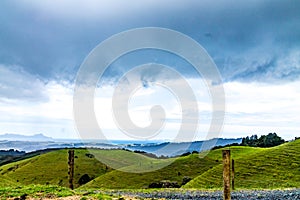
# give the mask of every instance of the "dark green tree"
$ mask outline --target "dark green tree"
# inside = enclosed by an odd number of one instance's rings
[[[257,135],[253,135],[250,137],[246,136],[248,137],[242,139],[242,144],[240,144],[244,146],[261,147],[271,147],[279,145],[285,142],[284,140],[275,133],[270,133],[267,135],[263,135],[258,138]]]

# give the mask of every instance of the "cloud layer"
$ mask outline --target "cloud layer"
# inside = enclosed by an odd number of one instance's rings
[[[290,73],[278,73],[281,69],[282,63],[286,57],[292,57],[299,54],[300,26],[299,1],[253,1],[249,2],[221,1],[217,3],[209,1],[198,1],[192,0],[187,2],[177,1],[133,1],[97,1],[91,0],[87,2],[82,0],[68,1],[13,1],[1,1],[0,25],[0,58],[2,64],[23,66],[25,71],[48,78],[52,78],[74,80],[75,75],[78,68],[85,57],[97,44],[113,34],[135,27],[158,26],[173,29],[185,33],[200,43],[214,59],[222,74],[224,80],[252,80],[271,81],[281,79],[294,79],[299,77],[299,69],[294,66]],[[162,56],[156,57],[157,62],[166,59]]]
[[[300,47],[300,2],[291,0],[285,1],[276,0],[243,2],[229,1],[210,1],[148,0],[141,2],[137,0],[124,1],[120,0],[109,1],[83,0],[67,1],[49,0],[42,1],[34,0],[2,0],[0,4],[0,109],[2,114],[0,118],[1,129],[0,133],[9,132],[42,132],[55,137],[76,137],[72,113],[72,91],[77,72],[84,59],[95,46],[112,35],[133,28],[155,26],[173,29],[189,36],[201,44],[214,60],[222,76],[227,100],[227,113],[223,133],[224,137],[244,136],[253,133],[263,134],[269,132],[279,132],[287,138],[293,138],[299,130],[299,111]],[[96,95],[96,107],[102,111],[99,120],[104,120],[105,128],[114,138],[122,138],[121,132],[114,136],[116,128],[111,118],[110,101],[113,90],[119,78],[128,70],[145,63],[158,63],[173,67],[188,80],[195,92],[200,112],[199,138],[203,138],[209,126],[211,115],[209,94],[200,77],[189,63],[170,53],[150,49],[127,54],[115,61],[106,72],[104,77],[99,83],[100,94]],[[164,133],[166,138],[171,138],[174,131],[179,126],[181,114],[177,102],[164,91],[150,84],[159,79],[176,84],[180,87],[181,83],[170,79],[154,70],[137,74],[142,88],[135,95],[136,101],[130,108],[131,117],[142,125],[149,123],[148,115],[150,103],[158,101],[165,105],[167,116],[167,128]]]

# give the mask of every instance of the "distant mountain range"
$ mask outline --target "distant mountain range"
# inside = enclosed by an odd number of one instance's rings
[[[61,148],[90,148],[113,149],[127,149],[127,150],[144,152],[154,154],[157,156],[175,156],[180,155],[186,153],[191,153],[194,151],[200,152],[203,151],[208,150],[216,146],[224,146],[230,144],[236,143],[240,144],[242,140],[241,138],[233,139],[229,139],[217,138],[209,140],[204,141],[184,142],[168,142],[150,141],[147,143],[143,142],[131,141],[116,141],[118,142],[111,141],[111,143],[103,141],[91,140],[85,140],[55,139],[39,134],[28,136],[17,134],[5,134],[0,136],[0,150],[6,150],[13,149],[21,151],[29,152],[46,149]]]
[[[176,143],[172,142],[167,142],[156,144],[130,144],[126,146],[126,150],[127,149],[134,151],[143,151],[148,153],[152,153],[159,156],[175,156],[180,155],[186,153],[191,153],[195,151],[198,152],[209,150],[214,147],[217,146],[223,146],[231,144],[236,143],[240,144],[242,142],[242,138],[232,139],[214,138],[216,139],[205,140],[205,141],[183,142]]]
[[[54,139],[50,137],[44,136],[44,135],[40,133],[41,134],[28,135],[30,136],[25,135],[9,133],[5,133],[7,134],[0,135],[0,140],[17,141],[53,141]]]

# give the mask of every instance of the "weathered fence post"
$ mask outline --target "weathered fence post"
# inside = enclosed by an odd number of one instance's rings
[[[74,188],[73,183],[74,167],[74,150],[69,150],[68,153],[69,157],[68,158],[68,166],[69,182],[69,188],[73,190]]]
[[[222,150],[223,160],[223,182],[224,192],[223,196],[224,200],[231,200],[230,189],[230,150]]]
[[[234,178],[235,174],[234,163],[234,159],[232,159],[232,190],[234,190]]]

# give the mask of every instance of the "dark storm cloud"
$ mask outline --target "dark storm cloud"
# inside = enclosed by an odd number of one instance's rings
[[[96,45],[113,34],[132,28],[150,26],[156,26],[174,29],[188,35],[199,42],[208,52],[215,61],[225,81],[277,81],[281,79],[292,80],[299,78],[300,68],[300,61],[296,58],[300,49],[300,2],[291,0],[285,1],[171,1],[146,1],[142,3],[138,1],[113,1],[109,3],[104,1],[48,1],[9,1],[5,0],[0,2],[0,62],[6,66],[13,65],[22,66],[28,73],[41,76],[46,79],[73,80],[80,65],[84,58]],[[171,58],[168,63],[162,55],[155,58],[155,62],[173,65]],[[285,64],[286,57],[293,59],[294,63]],[[194,74],[193,70],[180,69],[190,75]],[[125,62],[118,70],[124,70]],[[175,68],[184,67],[175,65]]]

